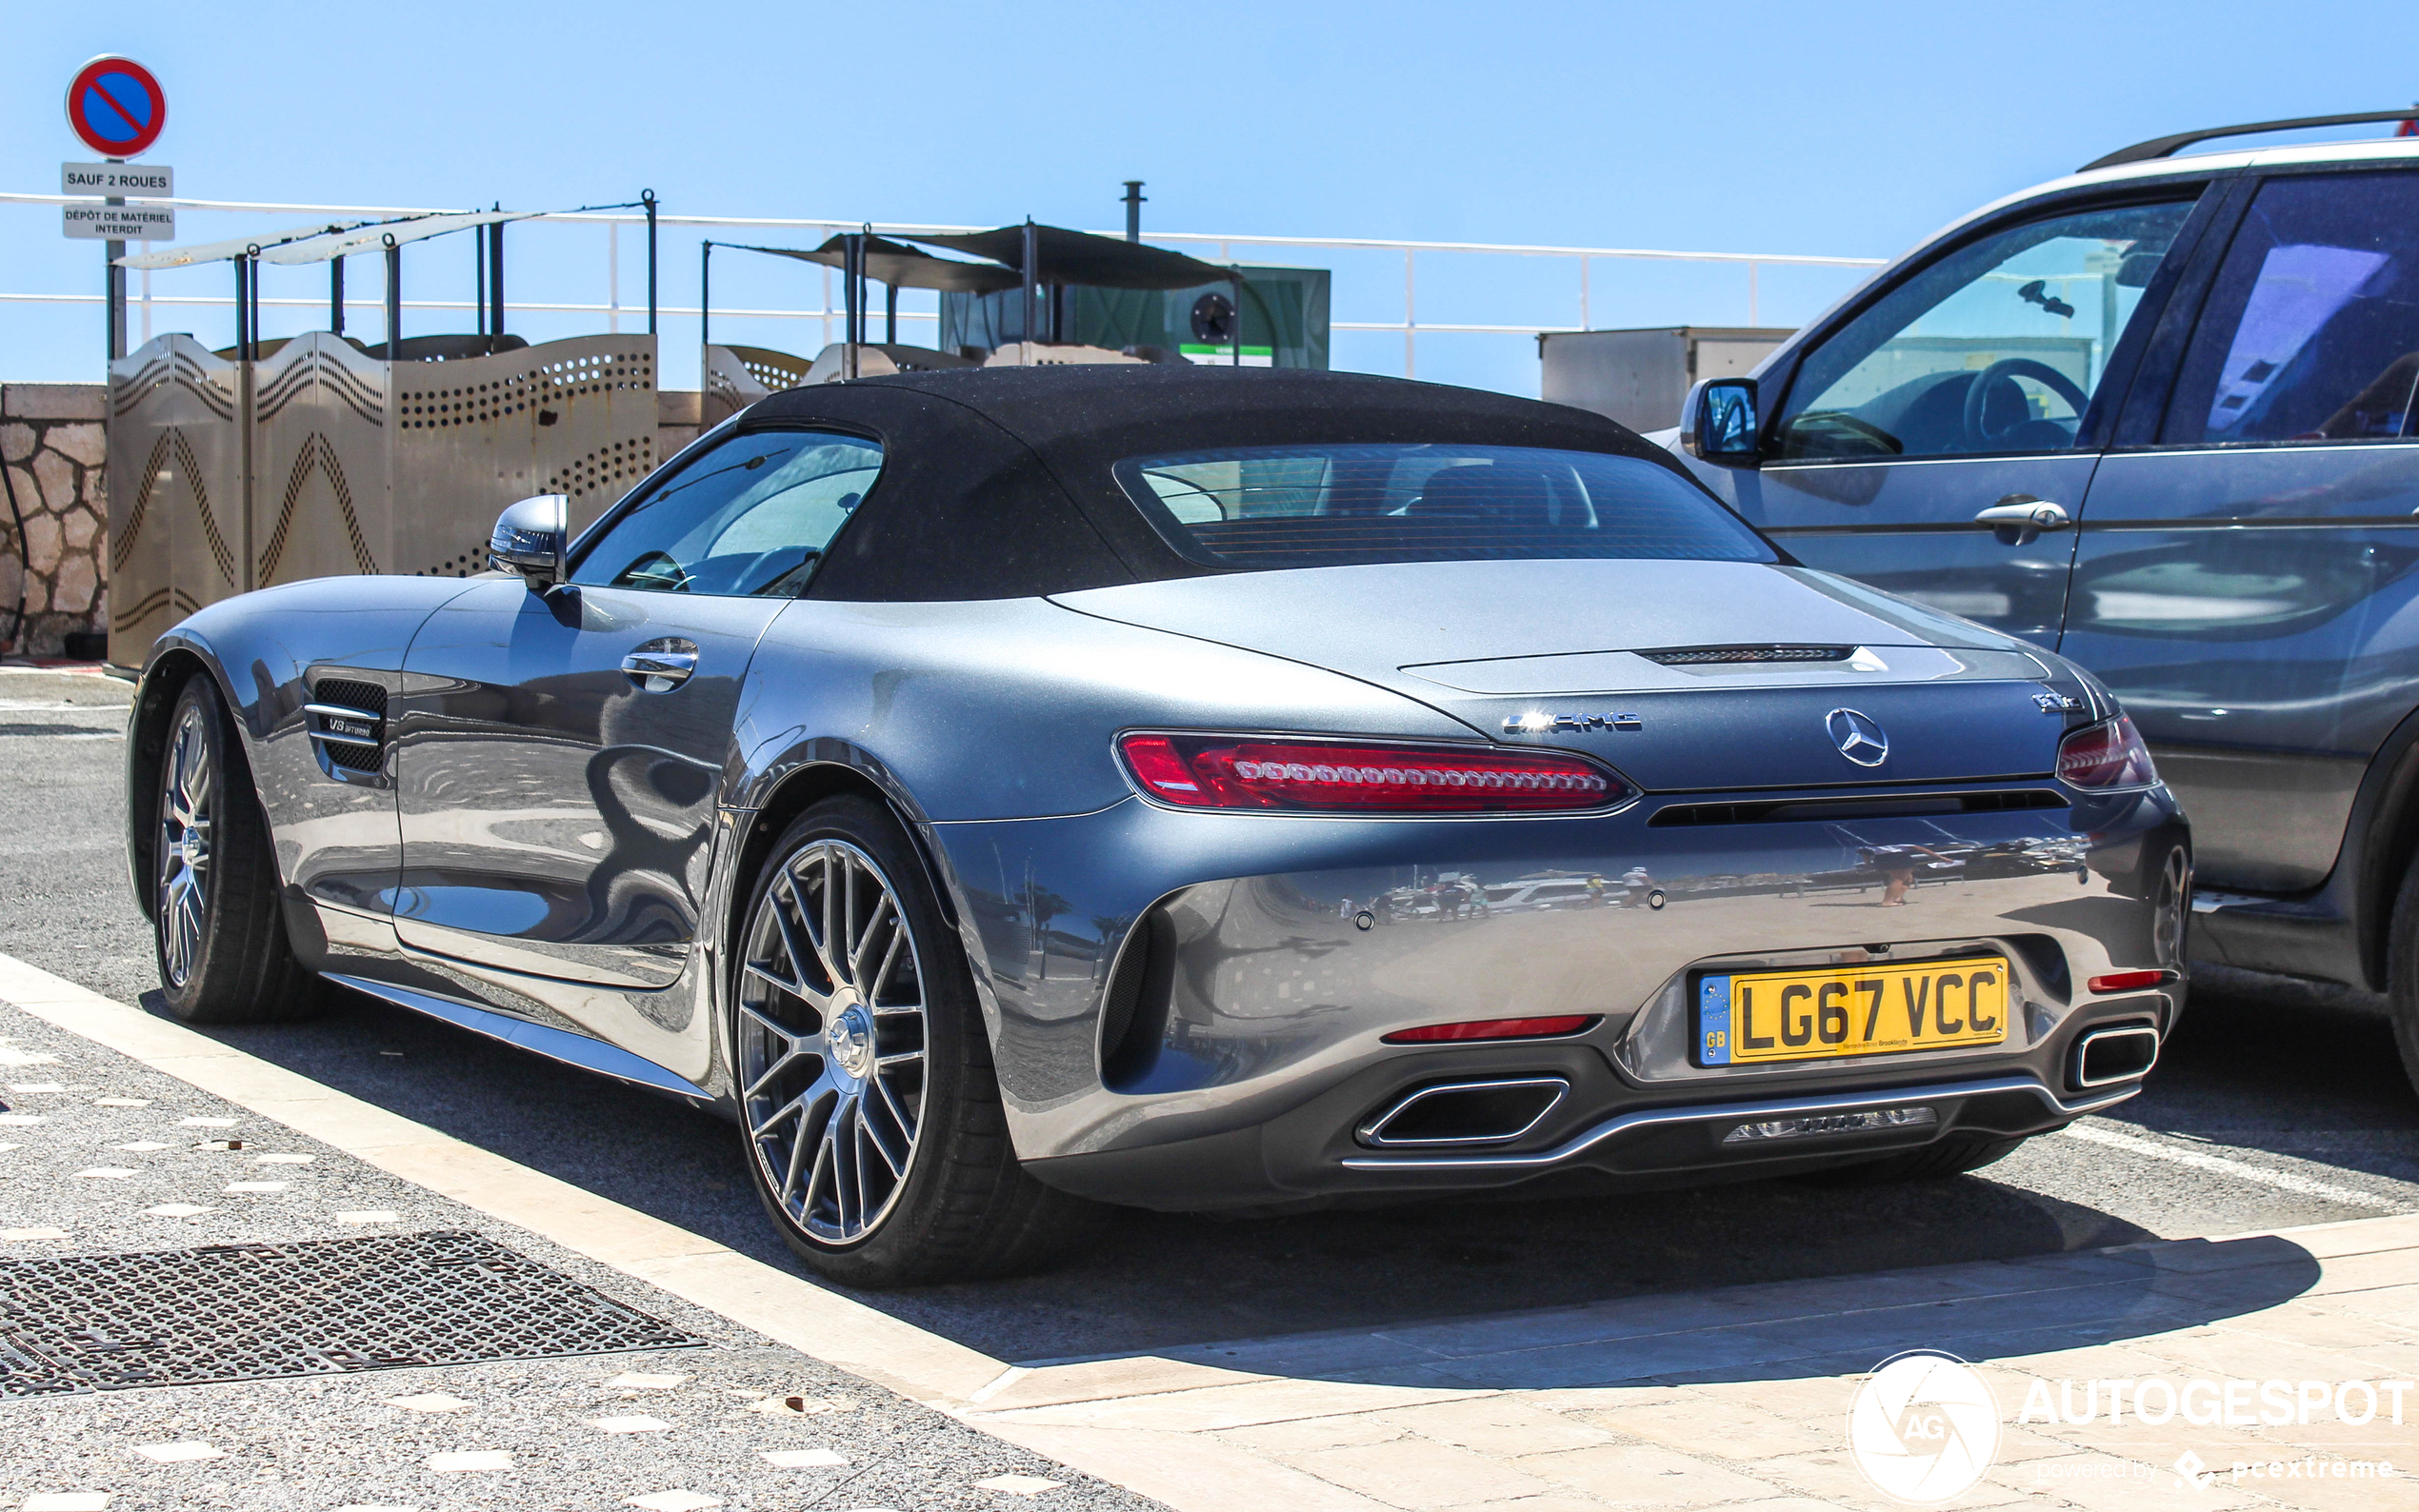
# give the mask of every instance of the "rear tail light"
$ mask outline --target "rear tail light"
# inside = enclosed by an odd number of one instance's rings
[[[1469,746],[1409,746],[1211,735],[1130,734],[1120,738],[1119,748],[1133,778],[1150,796],[1185,807],[1274,811],[1362,813],[1469,813],[1599,809],[1628,799],[1634,789],[1608,770],[1579,757]]]
[[[2142,969],[2094,976],[2089,979],[2089,990],[2095,994],[2120,993],[2154,987],[2177,980],[2178,972],[2163,969]]]
[[[1599,1021],[1596,1015],[1563,1015],[1555,1016],[1475,1021],[1420,1026],[1383,1035],[1382,1042],[1389,1044],[1522,1039],[1564,1036],[1584,1030]]]
[[[2072,732],[2062,740],[2056,761],[2056,777],[2078,788],[2107,790],[2150,787],[2159,781],[2149,754],[2129,717],[2122,717]]]

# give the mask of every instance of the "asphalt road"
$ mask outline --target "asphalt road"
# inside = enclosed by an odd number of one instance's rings
[[[865,1297],[887,1311],[1006,1360],[1033,1361],[1573,1303],[1621,1295],[2009,1256],[2419,1211],[2419,1107],[2374,1000],[2248,974],[2208,971],[2148,1093],[2064,1135],[2037,1139],[1984,1173],[1943,1183],[1869,1190],[1777,1182],[1618,1199],[1433,1204],[1265,1221],[1126,1214],[1090,1253],[1044,1277]],[[255,1054],[775,1263],[791,1264],[749,1191],[734,1130],[710,1117],[366,999],[349,997],[308,1025],[224,1031],[223,1038]],[[0,949],[127,1002],[154,987],[149,938],[126,883],[119,787],[123,687],[0,671]]]

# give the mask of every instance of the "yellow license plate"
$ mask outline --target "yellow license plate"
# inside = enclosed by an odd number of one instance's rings
[[[1707,975],[1698,980],[1696,1064],[1708,1066],[1920,1051],[2005,1042],[2010,978],[2007,960],[1994,956],[1903,965],[1869,964],[1813,969]]]

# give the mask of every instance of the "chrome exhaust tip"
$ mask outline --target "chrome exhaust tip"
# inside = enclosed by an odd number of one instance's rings
[[[2145,1077],[2154,1066],[2158,1057],[2160,1039],[2157,1029],[2148,1025],[2137,1024],[2089,1030],[2078,1039],[2072,1057],[2069,1081],[2076,1089],[2087,1089]]]
[[[1533,1128],[1564,1099],[1569,1083],[1561,1076],[1466,1081],[1426,1085],[1400,1096],[1360,1125],[1355,1134],[1363,1144],[1377,1147],[1497,1144],[1517,1140]]]

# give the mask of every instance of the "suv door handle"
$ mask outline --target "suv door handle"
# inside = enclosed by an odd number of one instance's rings
[[[2042,533],[2069,527],[2073,523],[2062,506],[2026,494],[2009,494],[1991,507],[1979,511],[1974,517],[1975,523],[1992,526],[1996,541],[2007,546],[2028,545]]]
[[[622,659],[621,669],[641,691],[669,693],[694,674],[698,657],[693,642],[650,643]]]

